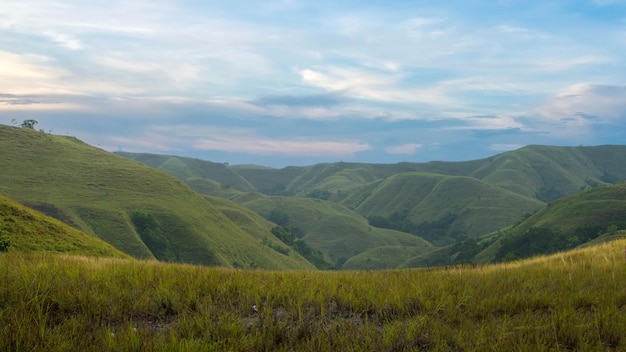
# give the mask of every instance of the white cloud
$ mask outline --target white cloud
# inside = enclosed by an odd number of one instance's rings
[[[452,98],[441,94],[437,87],[417,88],[402,83],[402,74],[386,71],[369,70],[361,68],[329,67],[311,69],[304,69],[299,72],[304,83],[333,92],[342,92],[346,95],[361,99],[368,99],[383,102],[412,103],[419,102],[429,104],[457,104]]]
[[[597,85],[586,83],[582,83],[569,86],[550,99],[543,105],[537,108],[537,112],[541,117],[552,120],[572,119],[577,121],[581,124],[586,124],[595,121],[600,122],[605,121],[626,120],[626,86],[602,85]]]
[[[71,50],[77,50],[82,49],[83,46],[80,40],[71,37],[64,34],[59,33],[52,31],[44,31],[43,34],[61,46]]]
[[[115,147],[107,147],[108,150],[122,150],[142,152],[153,150],[157,150],[162,152],[180,150],[218,151],[256,155],[299,156],[308,157],[347,157],[373,148],[366,143],[349,140],[329,140],[310,138],[273,138],[257,135],[255,130],[247,128],[222,127],[207,125],[189,125],[182,123],[177,124],[152,126],[142,137],[136,138],[117,136],[103,140],[102,144],[111,145]],[[94,138],[98,140],[103,138]]]
[[[511,116],[468,116],[457,119],[464,124],[447,128],[445,129],[458,130],[493,130],[491,131],[499,130],[524,129],[525,125]]]
[[[35,54],[20,54],[4,51],[0,51],[0,91],[10,91],[9,86],[20,86],[25,81],[37,80],[42,86],[50,81],[58,79],[67,75],[66,71],[52,65],[53,59],[47,56]]]
[[[332,156],[334,157],[351,156],[359,152],[370,150],[370,146],[364,143],[356,142],[326,141],[295,139],[272,139],[253,137],[249,138],[231,137],[220,137],[200,139],[194,143],[194,147],[201,150],[215,150],[229,152],[270,155],[311,156]]]
[[[413,154],[424,145],[416,143],[408,143],[406,144],[391,146],[386,148],[386,152],[390,154],[402,154],[411,155]]]

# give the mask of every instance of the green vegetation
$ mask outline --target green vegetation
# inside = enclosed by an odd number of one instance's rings
[[[20,127],[25,128],[34,129],[35,125],[39,124],[37,123],[39,122],[33,119],[26,119],[28,120],[24,120],[20,125]]]
[[[478,262],[488,262],[522,258],[540,254],[545,254],[576,247],[592,241],[614,236],[617,231],[626,228],[626,181],[614,185],[596,188],[562,198],[550,204],[507,230],[502,232],[499,238],[479,253],[473,261]]]
[[[326,200],[341,205],[368,220],[370,226],[413,234],[441,248],[429,252],[434,258],[426,258],[423,252],[395,248],[393,243],[371,243],[369,235],[361,236],[368,245],[355,249],[345,245],[342,238],[347,233],[356,233],[354,222],[346,217],[343,210],[337,212],[336,216],[323,216],[326,231],[334,231],[334,237],[320,231],[310,232],[309,218],[298,216],[291,218],[288,226],[306,230],[306,242],[315,250],[322,252],[326,260],[342,266],[346,263],[361,265],[361,269],[380,267],[380,262],[389,262],[386,268],[419,263],[425,265],[475,261],[471,256],[486,250],[490,244],[480,240],[480,245],[474,246],[465,241],[499,231],[516,223],[527,214],[534,213],[549,203],[581,191],[610,185],[626,179],[626,146],[570,147],[530,146],[484,159],[462,162],[445,162],[380,164],[346,163],[342,162],[276,169],[251,166],[233,166],[200,161],[196,159],[140,154],[122,154],[179,176],[198,192],[228,198],[254,210],[281,226],[287,226],[281,218],[268,216],[267,209],[258,205],[264,197],[259,194],[288,196],[295,199],[289,206],[307,210],[310,214],[318,214],[317,205],[304,198]],[[400,258],[392,258],[391,252],[397,254]],[[557,248],[569,248],[560,244]],[[349,218],[358,218],[354,213]]]
[[[37,252],[45,252],[106,257],[128,258],[129,256],[123,253],[109,244],[96,237],[88,235],[75,229],[60,221],[47,216],[24,206],[0,194],[0,252],[18,252],[22,253]]]
[[[422,254],[432,250],[432,245],[420,237],[393,230],[377,228],[369,225],[366,219],[347,208],[330,201],[308,198],[268,196],[258,195],[252,198],[244,197],[233,199],[239,203],[285,228],[289,228],[295,237],[302,241],[297,243],[296,250],[319,268],[345,267],[343,263],[348,263],[352,257],[379,247],[394,246],[404,246],[411,250],[404,253]],[[392,255],[377,258],[377,264],[358,261],[364,265],[360,267],[349,266],[349,268],[371,269],[376,268],[395,268],[403,262]],[[387,265],[380,266],[380,262],[386,262]],[[328,267],[327,263],[333,264]],[[381,254],[385,252],[376,252]]]
[[[0,282],[0,339],[5,350],[96,350],[205,351],[209,350],[284,351],[300,350],[333,351],[357,350],[394,351],[407,350],[458,351],[513,350],[521,351],[626,350],[626,339],[623,335],[626,282],[624,251],[626,241],[620,240],[570,252],[513,263],[487,266],[364,272],[264,271],[237,270],[130,260],[62,256],[46,254],[20,254],[12,251],[0,254],[0,265],[3,269]]]
[[[0,192],[23,204],[52,216],[84,232],[104,240],[120,250],[137,258],[210,265],[250,268],[286,269],[311,267],[302,256],[286,256],[262,245],[261,238],[265,236],[279,243],[270,232],[271,224],[254,229],[255,223],[249,223],[245,230],[213,205],[213,200],[202,197],[178,179],[161,171],[88,145],[74,138],[41,133],[28,128],[0,126],[0,158],[3,168],[0,178]],[[228,206],[231,212],[236,212],[240,205],[230,202]],[[17,244],[11,238],[11,248]]]
[[[9,247],[10,247],[10,242],[9,240],[2,237],[0,237],[0,252],[7,252]]]
[[[612,223],[606,227],[599,225],[586,225],[576,229],[570,234],[563,233],[557,229],[549,228],[538,228],[532,227],[528,230],[522,233],[506,237],[501,240],[499,249],[495,259],[497,261],[507,261],[534,256],[540,254],[547,254],[574,248],[604,235],[608,236],[612,236],[619,230],[626,229],[626,221],[622,221],[617,223]]]
[[[316,268],[324,270],[337,269],[336,265],[327,262],[320,251],[314,250],[303,240],[297,238],[297,234],[300,229],[281,226],[272,228],[271,232],[278,238],[297,252],[309,261],[314,264]]]

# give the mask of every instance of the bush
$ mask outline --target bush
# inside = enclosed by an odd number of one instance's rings
[[[7,239],[1,238],[0,236],[0,252],[7,252],[10,245],[10,241]]]

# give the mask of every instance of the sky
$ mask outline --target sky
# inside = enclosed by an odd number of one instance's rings
[[[279,167],[339,161],[381,163],[472,160],[534,144],[566,146],[624,144],[626,127],[626,0],[576,0],[328,1],[268,0],[264,1],[132,0],[99,2],[79,0],[0,0],[0,124],[19,124],[26,119],[38,120],[36,128],[55,134],[73,136],[105,150],[178,155],[234,164],[253,164]]]

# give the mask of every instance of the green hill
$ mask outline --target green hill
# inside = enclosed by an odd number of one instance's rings
[[[95,235],[136,258],[155,258],[159,260],[212,265],[268,268],[281,269],[311,266],[299,256],[281,254],[263,244],[233,222],[209,202],[176,178],[140,163],[90,146],[74,138],[52,135],[26,128],[0,126],[0,160],[4,168],[0,176],[0,192],[20,202],[61,220],[87,233]],[[278,241],[268,230],[266,237]]]
[[[154,159],[161,161],[148,163],[180,177],[198,192],[230,198],[236,197],[238,191],[245,192],[253,191],[271,195],[282,195],[318,198],[332,201],[345,206],[368,218],[381,216],[392,223],[392,228],[415,233],[439,244],[446,244],[464,237],[476,237],[516,222],[523,216],[538,209],[544,204],[584,188],[611,184],[626,178],[626,146],[571,147],[529,146],[483,159],[460,162],[444,162],[381,164],[347,163],[343,162],[277,169],[248,166],[231,166],[178,157],[159,157],[125,153],[124,156],[143,161]]]
[[[573,248],[606,237],[611,237],[620,230],[626,229],[626,182],[622,182],[615,185],[599,187],[562,198],[550,204],[502,234],[499,239],[476,256],[476,261],[482,262],[507,260]]]
[[[452,243],[467,237],[474,237],[500,229],[517,221],[525,214],[534,212],[543,206],[541,202],[486,183],[471,177],[453,176],[425,173],[403,173],[388,178],[369,191],[369,195],[355,210],[368,218],[382,223],[381,226],[393,228],[418,235],[436,244],[442,245]]]
[[[8,241],[8,249],[12,252],[50,252],[89,256],[104,257],[130,258],[129,256],[100,239],[77,230],[58,220],[45,215],[22,205],[0,194],[0,240]]]
[[[173,156],[150,154],[136,154],[121,152],[117,152],[116,154],[139,161],[145,164],[169,173],[183,180],[192,179],[207,179],[215,181],[225,187],[230,187],[242,191],[251,191],[255,189],[243,178],[225,164],[211,162],[198,159],[177,157]]]
[[[483,159],[458,162],[437,161],[425,163],[374,164],[340,162],[302,167],[287,167],[279,169],[251,166],[232,166],[187,158],[168,156],[157,156],[142,154],[122,153],[123,156],[139,160],[185,179],[193,176],[207,178],[242,191],[253,191],[277,195],[304,195],[316,189],[331,191],[330,200],[341,201],[348,194],[340,192],[378,181],[393,175],[410,172],[425,172],[453,176],[469,176],[523,195],[545,201],[550,201],[562,196],[577,192],[581,186],[595,186],[626,179],[626,146],[620,145],[565,147],[531,145],[520,149],[499,154]]]
[[[310,198],[267,196],[256,195],[255,197],[243,196],[234,200],[246,207],[284,226],[297,228],[298,236],[314,249],[320,251],[326,260],[341,267],[353,257],[362,253],[376,248],[390,246],[401,246],[406,247],[406,251],[414,254],[427,252],[432,249],[432,245],[420,237],[397,231],[370,226],[366,219],[350,210],[333,202]],[[403,262],[391,256],[373,258],[378,262],[376,268],[394,268]],[[354,262],[344,267],[356,269],[375,268],[368,263],[359,266]]]
[[[535,145],[522,148],[518,150],[501,154],[490,159],[489,163],[476,170],[470,176],[480,179],[488,183],[502,187],[523,195],[536,198],[546,202],[552,201],[560,197],[578,192],[581,187],[593,187],[626,179],[626,146],[567,147],[539,146]]]

